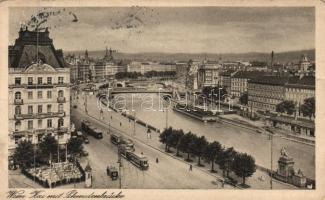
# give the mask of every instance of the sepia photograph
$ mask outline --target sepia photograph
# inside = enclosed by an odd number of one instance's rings
[[[208,6],[194,7],[182,6],[176,7],[142,6],[132,5],[119,7],[60,7],[48,6],[8,7],[8,104],[7,156],[8,164],[8,188],[37,189],[164,189],[255,190],[317,190],[315,147],[317,134],[322,134],[315,128],[316,68],[315,7],[252,7]]]

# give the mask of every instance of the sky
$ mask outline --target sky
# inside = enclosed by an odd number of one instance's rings
[[[298,8],[290,7],[179,7],[130,7],[118,8],[114,7],[100,8],[18,8],[10,8],[9,19],[9,43],[13,44],[18,35],[21,24],[26,24],[39,12],[57,12],[39,27],[50,27],[50,36],[53,40],[56,48],[66,51],[83,50],[104,50],[106,46],[115,49],[119,52],[130,53],[152,52],[175,53],[236,53],[259,52],[282,52],[315,48],[315,9],[311,7],[302,7]]]

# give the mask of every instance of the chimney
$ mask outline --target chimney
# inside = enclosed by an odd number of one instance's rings
[[[274,55],[274,51],[272,51],[271,54],[271,67],[270,65],[271,69],[273,69],[273,65]]]

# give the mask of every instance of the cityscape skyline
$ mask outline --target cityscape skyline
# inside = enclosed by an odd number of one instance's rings
[[[241,7],[229,8],[224,7],[176,8],[160,8],[131,7],[127,8],[67,8],[66,13],[52,17],[45,24],[50,27],[50,37],[54,39],[54,45],[66,51],[75,51],[87,49],[91,51],[101,50],[108,46],[124,53],[153,53],[157,52],[166,53],[229,53],[270,52],[274,50],[281,52],[310,49],[315,49],[315,25],[314,21],[315,13],[314,8],[255,8],[245,8]],[[12,44],[18,33],[19,27],[38,11],[34,8],[11,8],[10,17],[10,32],[9,40]],[[69,17],[72,13],[76,15],[77,19],[76,23]],[[66,8],[48,8],[51,12],[61,10]],[[77,33],[72,30],[79,29]]]

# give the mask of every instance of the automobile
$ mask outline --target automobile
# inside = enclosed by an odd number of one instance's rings
[[[81,153],[81,156],[85,156],[85,157],[89,155],[90,154],[86,151],[84,149]]]
[[[107,166],[106,172],[107,170],[107,175],[111,177],[112,180],[117,180],[118,176],[118,172],[116,168],[113,166]]]
[[[87,138],[85,135],[83,140],[85,144],[89,144],[88,136]]]

